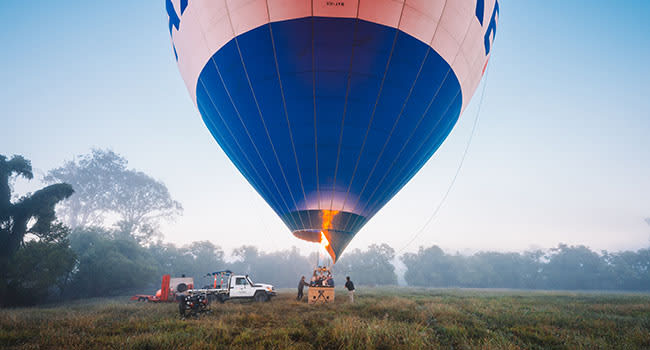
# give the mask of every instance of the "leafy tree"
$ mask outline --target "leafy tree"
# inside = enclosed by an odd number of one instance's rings
[[[222,249],[207,241],[199,241],[183,247],[177,247],[172,244],[165,244],[159,243],[151,245],[148,249],[152,256],[157,262],[159,271],[158,275],[167,274],[174,276],[181,276],[182,274],[193,277],[197,287],[202,287],[209,282],[205,274],[225,268],[224,253]]]
[[[46,301],[50,296],[62,294],[70,280],[71,274],[76,262],[76,256],[69,246],[68,239],[63,239],[52,242],[44,241],[29,241],[10,259],[7,274],[7,299],[11,305],[34,305]]]
[[[116,190],[113,194],[111,206],[113,212],[117,214],[120,218],[117,224],[120,232],[133,235],[140,242],[148,242],[158,234],[158,226],[161,220],[170,219],[182,213],[182,207],[180,203],[172,199],[167,187],[161,182],[154,179],[142,172],[129,170],[122,173],[116,184]]]
[[[236,261],[233,265],[238,272],[248,274],[257,269],[259,264],[260,251],[256,246],[245,245],[234,249],[232,254]]]
[[[281,287],[295,287],[300,277],[304,275],[308,280],[313,270],[313,260],[301,255],[297,248],[293,247],[291,249],[269,253],[261,251],[257,248],[253,246],[243,246],[234,250],[232,255],[235,257],[235,261],[227,265],[228,268],[237,273],[250,274],[253,281],[259,281],[269,283]]]
[[[608,258],[614,280],[613,284],[617,286],[617,289],[628,290],[646,290],[650,289],[650,249],[642,249],[636,252],[626,251],[617,253],[609,254]]]
[[[522,286],[512,288],[521,288],[530,289],[537,288],[543,280],[542,275],[542,265],[543,267],[542,259],[546,256],[542,250],[526,251],[522,254],[522,260],[520,268],[520,272],[522,281]]]
[[[364,251],[357,249],[348,252],[334,265],[333,270],[338,284],[344,283],[344,277],[349,275],[357,285],[397,285],[397,277],[394,266],[391,262],[395,257],[395,252],[393,248],[386,244],[372,244]]]
[[[60,226],[52,226],[56,219],[55,210],[55,205],[62,200],[71,196],[74,191],[70,185],[63,183],[53,184],[23,197],[12,203],[10,180],[16,176],[21,176],[28,179],[33,179],[31,162],[20,156],[14,156],[9,160],[4,156],[0,154],[0,299],[3,303],[8,300],[6,296],[9,279],[9,264],[24,243],[26,235],[30,234],[34,236],[36,240],[41,240],[45,243],[56,240],[60,234]]]
[[[192,273],[189,272],[192,267],[193,260],[191,256],[184,251],[186,250],[171,243],[166,243],[158,242],[149,246],[148,250],[156,262],[157,269],[159,275],[166,274],[170,274],[173,276],[179,276],[183,274],[195,277]],[[203,275],[208,271],[204,271]]]
[[[95,227],[75,229],[70,236],[70,245],[78,257],[78,267],[74,274],[71,284],[74,288],[70,288],[72,295],[78,297],[91,297],[113,295],[146,288],[160,281],[156,261],[145,247],[141,247],[132,237],[122,238],[114,238],[114,233],[102,228]]]
[[[609,279],[605,278],[608,273],[609,268],[605,260],[596,253],[584,246],[568,246],[564,244],[560,244],[557,248],[552,248],[549,257],[549,261],[543,266],[543,273],[546,277],[547,287],[555,289],[612,289],[616,286],[606,283]]]
[[[438,287],[459,286],[458,278],[462,274],[458,271],[463,265],[460,261],[460,256],[453,257],[445,254],[443,250],[439,247],[434,245],[434,246],[427,248],[420,247],[418,253],[405,253],[401,258],[407,268],[405,275],[405,279],[408,284],[414,286],[434,286]]]
[[[415,286],[446,287],[450,286],[461,287],[496,288],[559,289],[570,289],[575,290],[584,289],[631,290],[646,291],[650,290],[650,249],[642,249],[636,252],[609,253],[605,251],[597,253],[584,246],[570,246],[561,244],[545,253],[539,250],[520,253],[481,252],[469,256],[449,255],[436,246],[425,248],[421,247],[417,253],[406,253],[401,258],[407,268],[405,278],[408,284]]]
[[[165,185],[142,172],[127,168],[128,161],[123,157],[110,150],[93,149],[90,154],[82,155],[58,168],[50,170],[43,180],[49,183],[63,181],[71,184],[77,192],[76,196],[62,203],[59,209],[64,222],[73,228],[88,226],[97,226],[108,227],[106,217],[111,216],[117,217],[116,225],[120,234],[133,236],[141,243],[150,243],[155,236],[159,235],[158,227],[161,221],[171,219],[182,213],[182,205],[173,199]]]
[[[219,269],[222,269],[225,264],[223,250],[219,247],[208,241],[197,241],[192,243],[184,249],[186,254],[192,261],[191,265],[192,269],[188,271],[190,276],[198,277],[215,271]]]

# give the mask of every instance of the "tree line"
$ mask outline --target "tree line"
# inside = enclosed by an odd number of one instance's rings
[[[207,273],[223,269],[251,275],[253,279],[283,287],[295,287],[301,275],[309,277],[319,258],[317,252],[305,256],[295,247],[281,251],[265,252],[253,246],[242,246],[233,250],[228,261],[224,249],[207,241],[200,241],[181,246],[163,242],[158,228],[161,220],[172,219],[182,213],[182,205],[172,198],[164,184],[141,172],[128,168],[126,159],[108,150],[94,150],[48,172],[44,179],[48,186],[35,192],[19,197],[12,193],[16,177],[33,178],[31,163],[21,156],[6,157],[0,155],[0,306],[29,305],[54,300],[156,292],[163,274],[194,276],[196,286],[201,287],[210,283]],[[409,286],[448,287],[650,291],[650,248],[621,252],[595,252],[584,246],[559,245],[553,249],[522,252],[479,252],[471,255],[451,254],[436,246],[422,247],[416,252],[399,255],[388,244],[374,244],[364,249],[354,249],[345,253],[333,267],[336,284],[341,285],[348,274],[357,285],[396,285],[398,278],[394,264],[397,258],[407,267],[403,277]]]
[[[421,249],[416,253],[402,254],[401,259],[407,268],[405,279],[408,284],[413,286],[436,287],[503,288],[535,289],[588,290],[609,290],[650,291],[650,249],[641,249],[636,251],[610,252],[605,251],[595,252],[584,246],[569,246],[564,243],[547,251],[538,250],[519,253],[479,252],[472,255],[448,254],[436,246]]]

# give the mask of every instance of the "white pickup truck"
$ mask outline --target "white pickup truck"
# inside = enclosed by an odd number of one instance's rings
[[[253,300],[259,302],[263,302],[270,301],[272,297],[276,295],[274,287],[269,284],[253,283],[248,275],[235,275],[230,270],[214,272],[207,275],[215,277],[212,285],[199,289],[192,289],[188,290],[189,294],[205,293],[211,299],[222,303],[230,299],[241,300]]]

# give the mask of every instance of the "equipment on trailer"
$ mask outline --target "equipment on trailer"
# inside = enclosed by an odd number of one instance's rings
[[[184,318],[193,316],[197,316],[201,313],[208,312],[209,308],[210,301],[208,297],[205,293],[199,293],[186,295],[181,296],[181,300],[179,302],[179,312],[181,317]]]
[[[161,288],[157,291],[155,295],[136,294],[129,299],[142,302],[175,302],[178,295],[190,289],[194,288],[194,282],[192,277],[185,277],[185,276],[170,278],[172,277],[168,274],[162,276]]]

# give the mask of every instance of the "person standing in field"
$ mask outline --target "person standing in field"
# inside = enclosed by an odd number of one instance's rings
[[[305,276],[302,276],[300,282],[299,280],[298,288],[297,301],[301,301],[303,296],[303,291],[304,287],[309,285],[305,280]]]
[[[346,279],[345,288],[349,290],[348,291],[349,299],[350,303],[354,303],[354,294],[355,288],[353,282],[351,281],[349,276],[347,276]]]

